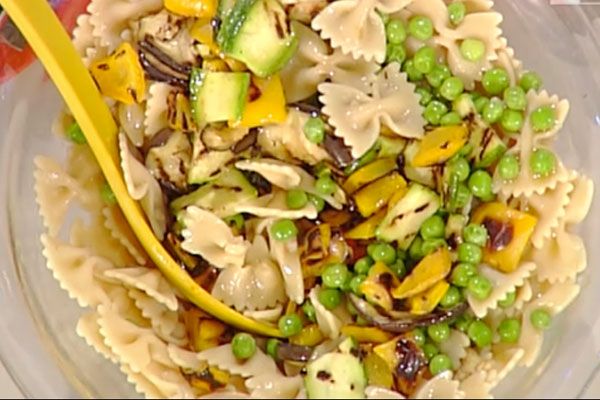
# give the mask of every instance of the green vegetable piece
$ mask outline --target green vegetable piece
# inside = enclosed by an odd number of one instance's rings
[[[518,342],[520,336],[521,330],[521,324],[519,320],[515,318],[507,318],[502,321],[498,327],[498,333],[502,342],[507,343],[514,343]]]
[[[510,109],[506,109],[503,113],[502,117],[500,122],[502,127],[506,132],[513,133],[518,132],[522,129],[524,122],[524,117],[522,112]]]
[[[546,177],[554,173],[556,165],[556,158],[555,154],[551,151],[543,148],[538,148],[531,154],[530,159],[530,167],[533,174],[538,177]]]
[[[301,209],[307,205],[308,201],[308,196],[306,192],[300,189],[292,189],[287,192],[286,199],[287,206],[291,209]]]
[[[303,131],[307,139],[311,142],[316,144],[320,144],[324,141],[325,135],[325,124],[323,120],[319,117],[311,117],[304,123]]]
[[[482,96],[474,100],[474,103],[476,111],[480,114],[482,114],[487,104],[489,103],[490,99],[486,97]]]
[[[464,333],[467,333],[469,328],[471,324],[474,320],[474,317],[470,314],[466,313],[458,317],[454,324],[454,327],[460,331]]]
[[[415,328],[411,333],[413,340],[419,347],[423,347],[425,345],[426,341],[426,336],[424,330],[421,328]]]
[[[467,263],[459,263],[453,270],[451,276],[451,280],[454,285],[464,288],[468,286],[470,279],[477,274],[477,269],[473,264]]]
[[[509,87],[510,83],[510,79],[505,69],[498,67],[496,67],[485,72],[482,79],[482,83],[484,88],[488,94],[493,95],[498,95],[502,93],[505,89]]]
[[[511,307],[514,303],[516,299],[516,291],[512,290],[514,291],[509,292],[503,300],[498,301],[498,304],[500,307],[505,309]]]
[[[456,286],[451,286],[446,292],[446,293],[440,302],[440,305],[445,308],[451,308],[459,304],[462,299],[462,295],[460,290]]]
[[[489,124],[493,124],[499,121],[502,117],[505,107],[504,103],[499,98],[495,97],[490,99],[484,107],[481,114],[484,121]]]
[[[547,330],[550,326],[552,321],[552,317],[547,310],[542,308],[535,309],[530,315],[530,321],[535,328],[539,330]]]
[[[372,258],[368,256],[365,256],[356,261],[355,265],[354,266],[354,271],[358,274],[360,274],[367,275],[374,262]]]
[[[445,234],[445,223],[442,217],[438,215],[433,215],[425,220],[421,226],[420,231],[421,237],[426,240],[430,239],[443,238]]]
[[[317,210],[317,212],[321,212],[325,207],[325,201],[321,197],[313,195],[309,195],[308,198],[309,202],[314,205]]]
[[[461,1],[455,1],[447,6],[448,14],[450,22],[455,26],[460,24],[463,20],[467,12],[465,4]]]
[[[334,194],[333,193],[337,190],[337,186],[334,180],[328,175],[323,175],[318,178],[315,183],[315,190],[320,194],[325,196]]]
[[[448,112],[447,106],[443,103],[437,100],[432,100],[426,107],[424,111],[423,115],[427,122],[433,125],[439,125],[442,117]]]
[[[435,51],[432,47],[428,46],[423,46],[416,52],[413,59],[414,61],[414,67],[423,74],[426,74],[431,72],[436,64],[436,56]]]
[[[415,89],[415,91],[420,97],[420,103],[422,106],[426,106],[432,101],[433,97],[433,96],[432,92],[428,89],[423,87],[418,87],[420,88]]]
[[[326,309],[331,310],[337,308],[340,304],[342,299],[340,290],[335,289],[322,289],[319,293],[318,297],[319,301]]]
[[[440,323],[439,324],[435,324],[428,327],[427,330],[428,336],[436,343],[441,343],[445,341],[449,338],[450,334],[450,329],[447,323]]]
[[[302,310],[307,319],[312,322],[316,322],[316,311],[314,305],[309,301],[311,300],[306,300],[302,306]]]
[[[467,180],[470,174],[470,167],[468,162],[464,157],[460,157],[448,162],[447,166],[449,169],[451,177],[455,177],[459,182],[463,182]]]
[[[276,240],[281,241],[286,241],[296,237],[298,233],[298,230],[294,222],[288,219],[281,219],[273,223],[271,227],[271,233]]]
[[[492,343],[493,333],[490,327],[484,322],[480,320],[476,320],[471,323],[468,329],[467,333],[470,339],[475,343],[477,347],[482,348],[489,346]]]
[[[256,343],[254,337],[247,333],[237,333],[233,338],[231,344],[231,348],[234,355],[237,359],[244,360],[251,358],[256,352]]]
[[[487,299],[490,295],[493,289],[492,283],[486,277],[479,275],[474,275],[469,281],[467,290],[468,289],[469,293],[479,300],[483,300]]]
[[[330,352],[307,364],[306,369],[305,386],[308,399],[365,399],[364,393],[367,383],[367,379],[363,366],[358,358],[349,353]]]
[[[473,195],[479,198],[484,200],[489,199],[492,195],[492,177],[487,171],[483,170],[478,170],[473,173],[470,177],[468,181],[469,188]]]
[[[460,46],[461,55],[468,61],[473,62],[477,62],[481,60],[484,56],[486,51],[485,43],[481,40],[472,38],[467,39],[463,40]]]
[[[464,228],[463,233],[463,237],[466,242],[474,244],[482,247],[486,244],[488,237],[488,233],[485,227],[481,225],[477,224],[470,224]]]
[[[349,284],[349,288],[354,294],[358,296],[362,296],[362,292],[360,288],[361,284],[366,280],[366,275],[356,275],[351,279]]]
[[[462,123],[462,119],[460,115],[456,112],[455,111],[451,111],[444,115],[440,120],[440,125],[443,126],[450,126],[459,125]]]
[[[76,122],[75,122],[69,126],[66,132],[66,135],[69,140],[76,144],[81,145],[88,143],[78,123]]]
[[[527,104],[527,100],[525,91],[519,86],[515,86],[507,88],[504,92],[503,98],[506,105],[509,109],[519,111],[525,111]]]
[[[406,29],[402,20],[398,19],[390,19],[386,24],[385,31],[386,29],[386,34],[387,42],[393,44],[399,44],[403,43],[406,39],[408,35]]]
[[[531,90],[538,91],[541,87],[543,82],[541,78],[537,73],[530,71],[524,73],[521,77],[519,81],[519,86],[526,92]]]
[[[443,246],[447,246],[447,244],[445,240],[441,238],[436,238],[438,239],[432,239],[424,240],[424,241],[421,248],[422,250],[423,256],[428,255],[432,253],[438,249]]]
[[[458,247],[458,261],[464,263],[468,263],[476,265],[480,263],[482,259],[482,253],[483,255],[482,249],[478,246],[474,244],[470,243],[461,243]]]
[[[413,16],[409,21],[408,27],[408,31],[410,35],[419,40],[424,41],[430,39],[433,35],[433,30],[434,30],[432,21],[428,17],[422,16]]]
[[[438,354],[431,359],[429,363],[429,369],[432,375],[437,375],[443,372],[452,370],[453,367],[451,359],[445,354]]]
[[[295,314],[289,314],[281,317],[278,322],[278,326],[281,333],[284,337],[290,337],[300,333],[303,327],[302,322],[299,316]]]
[[[389,43],[386,47],[386,59],[387,63],[398,62],[396,63],[402,64],[406,59],[407,55],[406,50],[402,44],[393,44]]]
[[[539,107],[532,112],[530,116],[530,122],[531,126],[535,132],[545,132],[551,130],[555,126],[556,120],[556,113],[553,107],[548,105],[544,105]]]
[[[446,65],[440,64],[436,64],[430,72],[425,76],[428,82],[433,88],[437,88],[441,86],[444,81],[452,76],[450,69]]]
[[[505,154],[500,160],[497,167],[499,174],[502,179],[506,181],[510,181],[516,179],[520,172],[520,166],[518,158],[514,155],[510,154]]]
[[[368,253],[371,258],[376,262],[382,262],[387,265],[393,264],[396,259],[396,251],[392,245],[385,243],[377,243],[369,246],[370,250]]]
[[[340,289],[349,278],[350,274],[346,265],[337,263],[339,264],[332,264],[326,267],[323,271],[321,278],[324,285],[326,288]]]
[[[408,76],[408,80],[411,82],[415,82],[421,80],[423,77],[423,73],[418,70],[415,66],[414,59],[409,59],[404,62],[403,67],[404,72],[406,72]]]
[[[425,356],[428,360],[430,360],[439,353],[439,350],[437,346],[433,343],[428,341],[422,346],[423,352]]]
[[[418,235],[413,241],[410,246],[408,251],[409,253],[409,257],[413,260],[419,260],[424,257],[424,255],[422,247],[424,242],[422,238]]]
[[[229,225],[234,227],[238,229],[242,229],[244,225],[245,221],[243,215],[241,214],[236,214],[225,218],[224,221]]]
[[[266,353],[274,359],[277,360],[278,358],[277,353],[278,355],[278,348],[280,344],[279,340],[273,338],[269,338],[267,341],[266,346]]]
[[[109,205],[115,205],[117,201],[116,197],[109,184],[105,183],[101,188],[101,197],[104,202]]]

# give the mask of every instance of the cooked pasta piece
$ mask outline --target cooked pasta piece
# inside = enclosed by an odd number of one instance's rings
[[[147,255],[132,231],[121,210],[116,205],[111,207],[104,207],[102,211],[103,219],[103,225],[113,239],[117,241],[135,260],[138,265],[145,265],[147,262]]]
[[[197,358],[206,362],[210,365],[232,374],[239,375],[245,378],[257,376],[264,374],[275,374],[277,370],[275,363],[272,358],[263,353],[259,348],[251,358],[244,361],[239,361],[233,354],[230,344],[220,346],[197,353]]]
[[[145,111],[144,128],[144,133],[146,137],[152,137],[162,130],[168,128],[168,121],[167,117],[168,109],[168,104],[167,100],[170,93],[174,92],[176,89],[172,86],[166,83],[160,82],[155,82],[149,85]]]
[[[416,389],[414,396],[415,399],[461,399],[465,397],[463,392],[459,389],[460,383],[458,380],[453,380],[451,372],[447,371],[439,374],[429,380],[424,382],[421,386]]]
[[[77,323],[76,329],[76,333],[85,340],[87,344],[104,357],[114,363],[118,363],[118,358],[104,342],[104,337],[99,333],[100,327],[98,323],[99,314],[95,311],[91,311],[80,317]]]
[[[303,380],[301,376],[297,376],[287,377],[278,371],[275,373],[266,373],[252,377],[246,380],[245,385],[250,392],[250,396],[255,398],[286,399],[295,398],[303,386]]]

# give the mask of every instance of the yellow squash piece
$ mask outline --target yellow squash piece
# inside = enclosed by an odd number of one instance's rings
[[[388,210],[393,208],[396,204],[402,200],[408,191],[408,186],[404,188],[399,190],[395,193],[393,194],[388,203]]]
[[[189,99],[184,93],[179,92],[175,93],[171,93],[168,97],[167,102],[168,104],[167,119],[169,127],[175,130],[186,132],[195,130],[195,123],[192,114]]]
[[[381,358],[386,364],[391,371],[394,371],[398,363],[397,343],[400,337],[396,337],[396,338],[376,346],[373,348],[373,352]]]
[[[194,345],[195,351],[202,351],[211,348],[216,347],[220,345],[220,339],[224,333],[226,329],[225,325],[219,321],[211,319],[203,319],[199,324],[198,331]]]
[[[450,253],[447,248],[441,247],[436,251],[424,257],[398,287],[392,290],[392,296],[397,299],[402,299],[409,298],[427,290],[446,277],[450,271],[452,262]]]
[[[493,232],[489,232],[490,239],[484,249],[483,254],[483,261],[493,267],[505,273],[510,273],[516,269],[528,244],[537,223],[537,218],[527,213],[511,208],[504,204],[497,202],[482,204],[474,213],[472,218],[472,222],[478,224],[483,224],[489,229],[493,222],[505,225],[506,229],[504,239],[508,242],[499,249],[492,248]]]
[[[229,70],[228,66],[227,65],[224,60],[220,59],[204,59],[202,63],[202,69],[207,71],[216,72],[228,72]]]
[[[459,151],[465,144],[468,138],[468,130],[466,126],[461,125],[459,126],[445,126],[437,128],[427,133],[419,145],[419,148],[412,161],[413,167],[425,167],[445,162]]]
[[[382,262],[377,262],[372,266],[366,279],[361,283],[360,288],[361,291],[369,302],[376,304],[388,311],[392,309],[392,299],[389,290],[398,286],[399,282],[395,274]]]
[[[376,327],[366,327],[354,325],[347,325],[341,328],[342,334],[349,337],[353,337],[354,339],[360,343],[374,343],[379,344],[388,341],[392,338],[392,334],[384,331]]]
[[[253,78],[253,83],[257,86],[261,93],[258,98],[246,104],[240,124],[243,127],[251,128],[274,123],[283,123],[287,118],[286,102],[281,81],[279,75],[274,75],[266,79]]]
[[[403,177],[397,172],[392,172],[392,173],[381,178],[364,187],[354,194],[354,200],[360,214],[364,217],[368,217],[384,207],[397,192],[406,188],[407,184]]]
[[[432,312],[440,302],[446,293],[450,286],[445,280],[442,280],[426,291],[416,295],[408,299],[408,302],[410,306],[410,312],[415,315],[423,315]]]
[[[99,88],[101,93],[106,96],[122,102],[126,104],[131,104],[143,101],[146,90],[146,85],[144,73],[136,52],[129,43],[124,42],[110,55],[94,62],[90,67],[90,71]]]
[[[218,45],[214,42],[214,32],[211,23],[211,18],[201,18],[194,23],[190,29],[190,34],[191,38],[195,40],[208,47],[211,52],[216,55],[219,53],[219,49]],[[204,68],[204,62],[203,65]]]
[[[394,170],[397,166],[396,161],[392,158],[381,158],[359,169],[350,175],[343,185],[344,191],[349,194],[352,194],[366,184],[382,177]]]
[[[370,239],[375,237],[377,227],[381,222],[384,218],[387,210],[383,209],[378,212],[366,220],[360,223],[351,229],[344,235],[346,239],[363,240]]]
[[[368,352],[368,353],[364,360],[364,368],[368,383],[371,386],[382,387],[387,389],[391,389],[394,383],[392,371],[385,360],[384,360],[377,354],[373,352]]]
[[[187,17],[207,18],[208,19],[212,18],[216,12],[217,0],[164,0],[164,5],[167,10],[173,13]]]
[[[324,337],[318,326],[314,323],[303,328],[301,332],[296,335],[291,337],[289,341],[293,344],[296,345],[313,347],[324,341]]]

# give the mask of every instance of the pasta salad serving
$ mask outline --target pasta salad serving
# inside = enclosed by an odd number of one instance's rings
[[[76,325],[77,333],[96,351],[119,366],[136,391],[151,398],[490,398],[492,389],[516,367],[533,367],[552,319],[575,299],[580,289],[576,280],[587,264],[585,243],[574,231],[590,209],[594,184],[585,175],[563,164],[553,145],[569,111],[569,102],[544,90],[541,76],[523,66],[501,32],[502,17],[488,0],[92,0],[73,33],[73,41],[119,125],[118,143],[122,173],[130,196],[138,201],[153,232],[186,273],[217,300],[248,317],[278,327],[283,338],[268,338],[236,330],[184,299],[153,264],[130,229],[80,129],[66,109],[54,126],[70,148],[64,163],[42,155],[35,159],[35,192],[46,231],[41,238],[48,266],[61,286],[85,311]]]

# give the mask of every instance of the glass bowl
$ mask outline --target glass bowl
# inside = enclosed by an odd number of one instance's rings
[[[66,156],[62,141],[51,133],[52,122],[62,105],[60,98],[38,64],[34,64],[16,78],[0,86],[0,123],[4,130],[0,140],[0,170],[5,182],[0,187],[0,300],[2,315],[0,322],[0,356],[11,376],[25,396],[37,398],[93,397],[97,398],[138,397],[117,367],[96,354],[75,332],[77,318],[83,312],[59,286],[46,266],[39,239],[42,229],[33,192],[33,158],[40,153],[62,159]],[[571,101],[571,112],[558,141],[559,151],[567,164],[585,171],[598,185],[600,181],[600,74],[600,7],[551,6],[547,0],[496,1],[496,7],[505,17],[503,28],[518,57],[524,61],[526,68],[538,71],[543,76],[547,90]],[[588,247],[589,268],[580,278],[582,292],[576,301],[559,317],[547,333],[541,357],[533,368],[514,371],[494,392],[498,397],[531,398],[561,398],[582,396],[600,364],[600,315],[596,313],[600,299],[600,271],[595,270],[600,261],[600,209],[596,201],[581,230]]]

